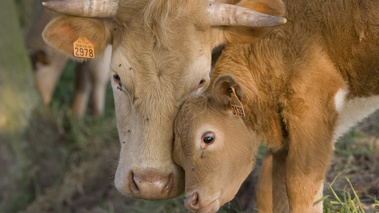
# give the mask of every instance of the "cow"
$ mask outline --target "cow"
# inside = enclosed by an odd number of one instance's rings
[[[32,62],[34,74],[34,84],[41,97],[45,107],[48,110],[55,87],[68,60],[67,56],[59,52],[45,43],[41,35],[46,25],[58,15],[42,7],[35,10],[38,10],[38,17],[34,18],[32,25],[26,34],[25,39],[27,48]],[[84,115],[89,97],[91,92],[92,106],[92,114],[96,116],[102,115],[104,111],[106,86],[109,81],[108,73],[109,69],[111,49],[110,45],[106,50],[103,57],[88,60],[86,63],[78,63],[75,69],[76,79],[74,97],[72,107],[72,113],[80,117]]]
[[[379,2],[374,0],[354,1],[331,0],[315,1],[285,0],[287,24],[276,28],[265,38],[249,44],[227,44],[215,66],[211,79],[211,86],[201,95],[189,98],[181,107],[175,122],[175,140],[173,148],[173,160],[185,170],[185,206],[191,212],[214,212],[223,204],[233,198],[242,182],[253,168],[255,154],[261,141],[267,145],[268,151],[259,173],[257,191],[257,206],[261,212],[322,212],[322,203],[312,204],[322,197],[323,182],[334,147],[334,142],[352,126],[379,108]]]
[[[270,31],[272,27],[285,23],[286,19],[282,17],[284,10],[282,0],[244,0],[235,4],[228,4],[224,2],[235,3],[237,1],[210,2],[203,0],[141,0],[137,1],[119,0],[88,0],[84,1],[69,0],[47,2],[43,3],[45,7],[65,15],[50,22],[42,34],[47,43],[69,56],[73,57],[73,43],[79,40],[85,40],[94,47],[94,55],[101,53],[106,45],[112,44],[112,54],[110,71],[121,151],[115,177],[115,186],[122,194],[136,198],[155,200],[176,197],[184,192],[184,171],[174,163],[172,157],[173,129],[173,120],[181,103],[188,97],[203,92],[209,85],[212,49],[226,42],[243,41],[259,39]]]

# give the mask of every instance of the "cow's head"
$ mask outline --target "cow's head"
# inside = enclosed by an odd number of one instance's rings
[[[231,102],[235,99],[239,99],[242,109],[246,99],[241,87],[232,75],[226,74],[218,77],[210,88],[203,94],[199,96],[189,98],[179,110],[175,123],[175,140],[173,148],[173,160],[185,170],[185,206],[191,212],[215,212],[225,203],[233,199],[243,182],[252,170],[255,160],[254,156],[260,144],[260,137],[246,125],[244,119],[239,115],[235,115],[232,111]]]
[[[208,87],[212,49],[222,43],[229,41],[244,41],[259,38],[268,32],[268,27],[284,23],[285,19],[258,13],[240,6],[258,10],[263,13],[279,16],[283,15],[283,3],[279,0],[263,0],[241,1],[239,6],[222,4],[203,0],[87,0],[68,0],[43,3],[46,7],[66,15],[51,21],[43,33],[46,42],[70,56],[74,55],[73,43],[79,38],[86,38],[94,45],[95,55],[100,55],[107,44],[112,44],[113,49],[110,73],[112,82],[121,150],[119,163],[115,177],[115,184],[118,190],[124,194],[143,199],[167,199],[181,194],[184,189],[183,171],[172,161],[173,120],[181,103],[190,96],[201,93]]]

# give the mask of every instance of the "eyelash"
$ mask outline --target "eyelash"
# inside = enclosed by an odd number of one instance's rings
[[[204,86],[206,81],[205,79],[201,79],[201,81],[199,83],[198,88],[200,88]]]
[[[122,88],[122,84],[121,79],[118,74],[113,74],[113,79],[118,86],[117,85],[117,89],[120,89],[118,90],[123,91]]]
[[[216,139],[216,136],[214,132],[210,131],[207,131],[209,132],[206,132],[202,135],[201,140],[202,140],[201,143],[201,147],[202,149],[206,149],[206,148],[214,143]]]

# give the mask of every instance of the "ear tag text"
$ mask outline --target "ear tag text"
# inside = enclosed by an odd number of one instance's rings
[[[73,44],[73,48],[74,52],[73,54],[75,57],[82,58],[93,58],[95,57],[95,53],[93,44],[85,37],[79,37]]]
[[[232,90],[231,95],[231,97],[230,104],[234,115],[238,115],[244,118],[245,114],[242,102],[239,100],[237,96],[234,88],[233,87],[229,88]]]

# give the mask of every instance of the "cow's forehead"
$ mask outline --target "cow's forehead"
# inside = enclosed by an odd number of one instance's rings
[[[120,76],[124,86],[135,100],[133,104],[136,110],[142,113],[146,117],[157,116],[157,110],[159,111],[159,115],[166,118],[173,117],[177,109],[184,99],[196,93],[198,88],[199,83],[202,79],[206,79],[209,83],[209,74],[211,67],[211,49],[207,50],[203,47],[195,46],[188,48],[182,45],[175,49],[166,49],[163,47],[153,47],[154,44],[149,39],[148,35],[145,43],[139,41],[135,43],[128,41],[121,42],[114,50],[112,57],[111,70],[115,72]],[[150,43],[153,46],[145,45]]]
[[[133,27],[123,28],[116,33],[121,35],[115,36],[116,40],[113,45],[114,49],[112,63],[112,68],[116,71],[121,64],[123,69],[127,68],[132,69],[140,74],[173,75],[173,73],[186,76],[186,72],[191,71],[192,76],[196,76],[210,70],[210,66],[212,44],[209,41],[209,32],[203,30],[199,30],[194,24],[188,23],[179,28],[174,28],[164,36],[168,41],[163,42],[149,26],[141,25],[131,25]]]
[[[141,37],[146,39],[137,40],[133,43],[133,37],[126,37],[118,46],[114,46],[114,50],[112,56],[111,69],[115,71],[124,78],[139,78],[139,76],[145,79],[149,79],[151,77],[158,77],[164,79],[168,76],[171,76],[170,80],[177,80],[181,79],[189,81],[193,78],[203,78],[205,74],[209,74],[211,61],[211,47],[200,40],[185,41],[179,42],[174,47],[169,49],[165,47],[154,47],[154,42],[149,36]],[[188,44],[182,44],[186,42]]]

